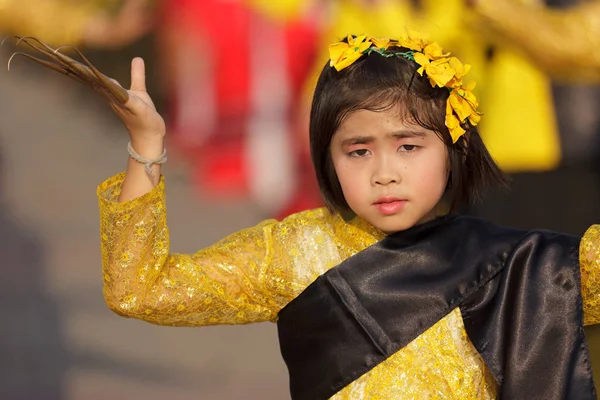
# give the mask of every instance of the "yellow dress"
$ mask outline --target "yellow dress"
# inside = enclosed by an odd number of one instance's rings
[[[266,321],[276,321],[278,312],[318,277],[347,258],[380,240],[385,235],[358,218],[348,222],[324,209],[311,210],[292,215],[280,222],[268,220],[248,229],[237,232],[194,254],[174,254],[169,252],[169,232],[167,228],[164,177],[152,192],[130,201],[121,203],[116,202],[125,174],[119,174],[100,184],[98,190],[100,208],[104,294],[108,307],[122,316],[140,319],[155,324],[177,326],[203,326],[221,324],[243,324]],[[495,381],[466,334],[459,309],[455,309],[408,345],[336,394],[331,399],[494,399],[496,394]],[[600,276],[596,267],[600,260],[600,226],[594,226],[585,234],[581,246],[582,287],[586,324],[600,322]]]

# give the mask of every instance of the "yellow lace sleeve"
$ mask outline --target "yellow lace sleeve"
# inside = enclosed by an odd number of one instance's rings
[[[84,28],[91,17],[99,11],[99,7],[92,2],[59,0],[0,0],[0,31],[3,35],[35,36],[52,45],[57,46],[66,44],[77,45],[81,42]]]
[[[483,19],[483,25],[498,33],[500,38],[504,38],[531,57],[537,65],[556,78],[572,81],[600,82],[600,53],[594,49],[600,48],[600,0],[595,0],[565,9],[551,9],[547,7],[528,6],[519,2],[504,0],[480,0],[475,12]]]
[[[600,225],[592,225],[585,233],[581,241],[580,248],[580,263],[584,318],[584,325],[600,324]]]
[[[281,306],[275,304],[268,290],[264,288],[265,273],[271,253],[273,228],[277,225],[277,221],[266,221],[256,226],[231,235],[217,243],[194,254],[170,254],[169,249],[169,232],[167,228],[164,177],[155,189],[141,197],[122,203],[116,202],[125,173],[108,179],[97,187],[100,206],[102,262],[105,300],[110,309],[123,316],[140,319],[154,324],[189,326],[224,324],[240,324],[274,320]]]

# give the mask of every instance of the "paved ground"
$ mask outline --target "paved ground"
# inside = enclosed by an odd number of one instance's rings
[[[102,300],[96,186],[106,177],[122,170],[126,161],[126,133],[102,102],[77,84],[29,65],[22,60],[15,63],[10,73],[0,67],[0,149],[2,162],[0,174],[0,399],[7,400],[179,399],[287,399],[287,372],[278,352],[275,325],[265,324],[239,327],[185,328],[166,328],[118,317],[106,308]],[[201,201],[186,181],[185,170],[174,160],[167,166],[169,217],[174,252],[192,252],[239,228],[258,222],[262,217],[253,205],[236,203],[216,205]],[[7,61],[7,54],[0,52],[0,65]]]

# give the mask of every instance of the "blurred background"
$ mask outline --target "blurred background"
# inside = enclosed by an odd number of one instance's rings
[[[240,228],[321,205],[308,154],[307,123],[312,86],[327,57],[327,45],[349,33],[366,33],[373,36],[398,36],[408,27],[427,32],[465,63],[470,63],[484,117],[479,128],[493,155],[512,178],[511,191],[493,193],[466,212],[520,228],[545,228],[581,235],[589,225],[600,220],[600,0],[163,0],[44,0],[0,0],[0,35],[34,35],[54,46],[77,45],[99,69],[128,87],[130,59],[137,55],[146,59],[148,89],[168,124],[169,161],[164,168],[168,187],[169,220],[173,252],[193,252]],[[103,99],[86,87],[18,56],[0,76],[0,400],[186,399],[288,399],[287,372],[280,358],[274,324],[195,329],[161,327],[118,317],[106,308],[102,296],[96,184],[125,168],[127,134]],[[600,370],[600,330],[587,327],[596,371]],[[0,49],[0,61],[7,64],[14,51],[27,51],[9,38]]]

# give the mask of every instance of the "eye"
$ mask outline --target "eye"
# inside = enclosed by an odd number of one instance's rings
[[[404,145],[402,145],[399,147],[399,151],[407,153],[410,153],[416,150],[419,146],[406,144]]]
[[[351,157],[364,157],[368,155],[369,154],[369,150],[365,149],[360,149],[349,152],[348,155]]]

